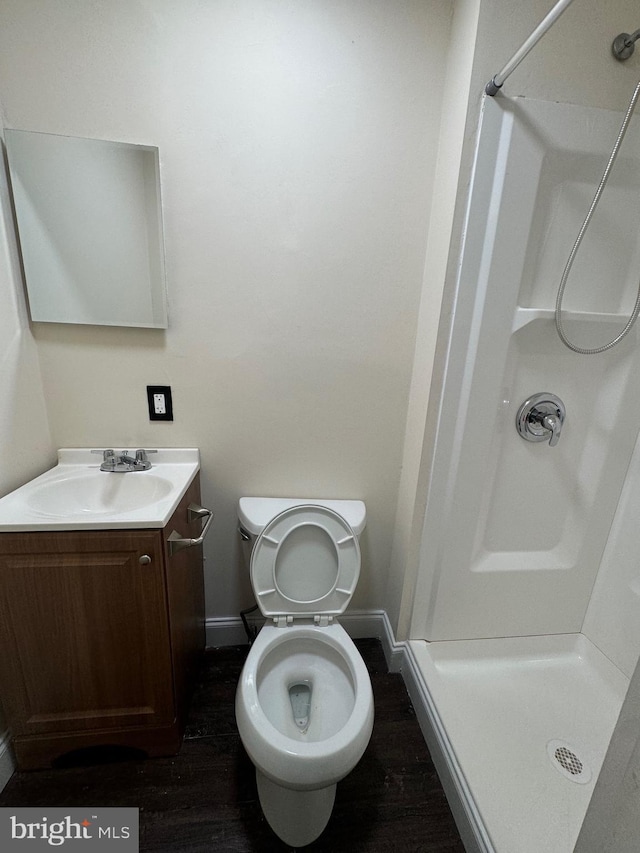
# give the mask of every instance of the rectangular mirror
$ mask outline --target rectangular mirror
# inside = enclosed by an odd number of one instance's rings
[[[5,139],[31,317],[33,321],[160,328],[167,328],[166,294],[158,148],[147,146],[5,129]]]

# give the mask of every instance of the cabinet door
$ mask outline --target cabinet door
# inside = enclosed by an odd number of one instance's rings
[[[0,696],[14,735],[136,727],[172,723],[174,712],[171,668],[160,531],[95,531],[83,533],[3,534],[0,538]]]
[[[200,536],[203,522],[199,519],[189,522],[188,509],[190,504],[200,504],[200,484],[198,475],[187,491],[165,529],[165,553],[166,581],[177,710],[181,723],[185,724],[190,699],[198,672],[205,643],[205,626],[202,546],[188,548],[171,555],[167,542],[169,534],[176,532],[180,537],[195,539]]]

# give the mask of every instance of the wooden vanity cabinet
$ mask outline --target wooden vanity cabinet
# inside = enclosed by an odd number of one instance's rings
[[[187,548],[171,556],[166,539],[175,530],[183,539],[200,537],[202,520],[188,521],[187,508],[190,503],[200,504],[199,478],[194,480],[165,529],[4,533],[0,537],[0,701],[13,736],[13,745],[20,770],[49,766],[55,758],[78,748],[105,745],[135,747],[152,756],[174,754],[180,749],[188,705],[205,640],[202,546]]]

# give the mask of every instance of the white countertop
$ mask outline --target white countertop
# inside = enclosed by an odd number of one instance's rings
[[[100,471],[101,456],[91,453],[91,448],[66,448],[58,451],[58,465],[0,499],[0,532],[121,529],[128,528],[161,528],[166,525],[200,468],[200,457],[198,448],[159,448],[157,453],[149,454],[152,466],[149,470],[120,473]],[[128,455],[135,455],[135,446],[127,449]],[[114,448],[118,454],[123,448]]]

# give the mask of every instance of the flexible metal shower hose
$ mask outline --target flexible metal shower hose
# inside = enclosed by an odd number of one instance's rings
[[[631,118],[640,92],[640,80],[634,91],[608,162],[590,207],[571,251],[561,279],[557,296],[555,310],[555,321],[558,334],[564,344],[575,353],[588,355],[600,353],[609,350],[623,340],[633,327],[640,313],[640,280],[635,304],[631,315],[624,328],[614,339],[599,347],[591,348],[584,348],[576,345],[567,338],[562,321],[562,303],[565,289],[569,275],[582,240],[589,225],[606,184]]]

